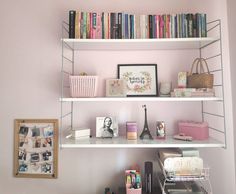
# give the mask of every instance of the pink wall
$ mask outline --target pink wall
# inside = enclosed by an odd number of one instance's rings
[[[227,107],[228,149],[203,149],[201,153],[211,167],[214,194],[235,193],[235,175],[230,166],[234,169],[233,129],[232,125],[230,71],[228,49],[228,39],[226,1],[183,0],[176,1],[168,0],[129,1],[121,0],[116,2],[104,0],[97,1],[93,0],[84,1],[80,0],[62,1],[50,0],[46,1],[26,0],[22,1],[2,0],[0,8],[0,43],[0,64],[1,68],[0,75],[0,86],[1,90],[0,101],[0,134],[1,142],[0,151],[1,155],[0,170],[0,193],[9,194],[28,194],[32,193],[57,194],[80,194],[102,193],[105,186],[112,186],[116,189],[123,184],[123,171],[135,162],[143,166],[144,161],[149,160],[154,161],[156,157],[156,149],[64,149],[59,151],[59,178],[55,180],[13,178],[13,119],[18,118],[60,118],[60,105],[59,101],[60,91],[61,46],[60,42],[61,34],[61,21],[67,20],[68,10],[77,8],[84,11],[125,11],[137,13],[169,13],[192,12],[208,12],[210,19],[221,18],[223,23],[223,30],[225,74]],[[102,67],[114,67],[119,63],[136,63],[141,62],[158,64],[158,69],[161,73],[159,78],[164,81],[174,79],[168,72],[179,71],[174,69],[176,65],[186,68],[191,62],[196,53],[190,51],[184,52],[170,52],[165,51],[139,52],[129,51],[131,52],[90,52],[83,52],[80,57],[76,59],[80,65],[95,64]],[[139,120],[139,127],[143,125],[143,113],[140,107],[142,103],[121,103],[114,104],[106,103],[106,107],[98,103],[90,103],[78,104],[76,108],[87,111],[76,113],[75,117],[81,125],[85,125],[96,116],[102,114],[118,114],[121,124],[125,122],[127,118]],[[200,112],[198,105],[191,103],[192,109],[181,107],[182,103],[148,103],[150,110],[150,119],[152,128],[156,119],[162,118],[166,120],[171,130],[167,133],[173,133],[174,127],[173,120],[177,120],[182,117],[199,119],[200,115],[194,112]],[[172,108],[177,112],[168,113]],[[103,60],[108,56],[110,60]],[[115,76],[106,73],[107,76]],[[90,127],[94,128],[93,122]],[[112,105],[113,110],[109,109]]]

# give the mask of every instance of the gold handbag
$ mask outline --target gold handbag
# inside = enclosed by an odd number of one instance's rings
[[[206,61],[204,58],[196,58],[193,62],[191,69],[191,71],[187,78],[187,87],[190,88],[213,88],[214,75],[210,73],[207,62]],[[203,63],[207,69],[207,72],[204,72],[204,68]],[[196,64],[196,71],[194,74],[193,71],[194,67]],[[200,64],[200,68],[199,67]],[[198,70],[200,69],[200,71]]]

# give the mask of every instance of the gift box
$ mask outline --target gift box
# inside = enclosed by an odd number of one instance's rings
[[[209,138],[209,129],[208,124],[207,122],[203,122],[185,121],[181,121],[178,123],[178,127],[179,133],[181,133],[187,136],[191,136],[194,140],[204,140]]]

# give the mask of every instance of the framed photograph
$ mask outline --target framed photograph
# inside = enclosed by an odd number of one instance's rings
[[[118,135],[118,125],[117,121],[115,117],[97,117],[96,120],[96,137],[108,138],[117,137]]]
[[[133,96],[134,97],[139,97],[137,96],[144,97],[149,97],[153,96],[154,97],[158,95],[158,85],[157,68],[157,64],[118,64],[118,78],[120,79],[124,79],[126,82],[126,88],[127,96],[129,97]]]
[[[107,79],[106,82],[106,96],[109,97],[124,97],[126,96],[125,85],[125,81],[122,79]]]
[[[166,137],[166,132],[165,125],[164,121],[157,121],[156,126],[156,133],[157,139],[165,139]]]
[[[18,177],[33,178],[57,178],[58,160],[58,119],[16,119],[14,127],[14,138],[15,142],[14,149],[14,176]]]

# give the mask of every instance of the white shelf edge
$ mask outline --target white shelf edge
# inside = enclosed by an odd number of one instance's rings
[[[61,39],[62,41],[70,43],[130,43],[134,42],[139,43],[156,42],[175,42],[173,43],[180,42],[201,42],[214,41],[218,39],[219,38],[213,37],[196,37],[192,38],[162,38],[154,39],[156,38],[150,39],[73,39],[65,38]]]
[[[168,101],[166,102],[174,101],[172,102],[179,101],[177,102],[186,101],[221,101],[222,99],[223,98],[215,97],[119,97],[115,98],[105,97],[97,97],[95,98],[60,98],[59,100],[62,102],[126,102],[145,101],[155,102],[161,101],[159,102]]]
[[[198,141],[193,141],[189,142],[177,140],[172,139],[172,137],[169,137],[165,140],[127,140],[124,138],[126,137],[122,138],[118,137],[120,138],[107,139],[109,140],[105,139],[106,140],[96,138],[92,138],[85,140],[83,139],[79,140],[63,139],[63,141],[60,146],[62,148],[168,148],[175,148],[179,147],[186,148],[221,148],[225,147],[225,144],[216,140],[209,138],[208,140]]]
[[[149,50],[170,49],[198,49],[208,44],[216,41],[220,39],[216,37],[204,37],[202,38],[196,37],[194,38],[171,38],[149,39],[70,39],[66,38],[61,40],[68,45],[71,49],[78,50]]]

